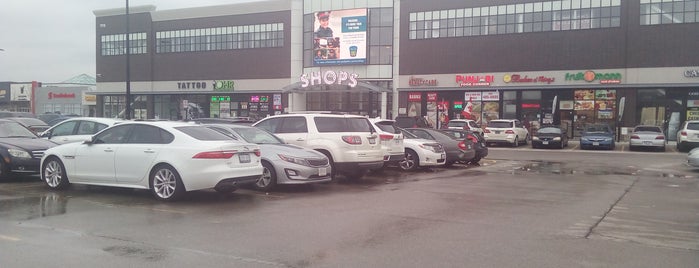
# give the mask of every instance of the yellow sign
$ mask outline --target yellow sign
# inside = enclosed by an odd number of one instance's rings
[[[688,110],[687,112],[687,116],[686,120],[699,120],[699,110]]]
[[[89,102],[96,102],[96,95],[84,95],[84,101]]]

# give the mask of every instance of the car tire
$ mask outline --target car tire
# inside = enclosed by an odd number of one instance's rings
[[[416,170],[419,166],[419,157],[417,153],[412,150],[406,148],[405,153],[405,158],[401,161],[399,162],[399,166],[402,170],[407,171],[412,171]]]
[[[47,158],[43,166],[41,175],[42,179],[46,184],[49,188],[58,190],[66,188],[70,184],[65,170],[65,167],[61,160],[56,157],[51,157]]]
[[[519,145],[519,141],[518,136],[516,136],[513,143],[512,142],[512,147],[518,147]]]
[[[524,141],[523,142],[524,145],[527,145],[529,142],[529,137],[528,133],[525,137]]]
[[[262,164],[263,168],[263,173],[258,180],[253,186],[255,190],[262,191],[270,191],[276,186],[277,182],[277,176],[274,167],[269,163],[263,160]]]
[[[157,165],[151,172],[149,179],[151,192],[155,198],[164,201],[175,201],[181,199],[186,192],[185,188],[177,171],[172,167],[168,165]]]

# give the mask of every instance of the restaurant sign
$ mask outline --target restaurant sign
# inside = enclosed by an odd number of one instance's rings
[[[541,76],[535,77],[530,77],[526,75],[523,76],[519,74],[513,74],[509,75],[510,74],[503,76],[503,81],[506,83],[543,83],[550,84],[554,82],[556,78],[550,77]]]
[[[438,81],[435,79],[426,79],[418,77],[415,77],[411,76],[409,80],[409,85],[414,87],[423,86],[436,86],[438,85]]]
[[[471,87],[486,86],[490,86],[494,81],[494,75],[482,75],[484,76],[476,75],[456,75],[456,83],[461,87]]]
[[[593,71],[584,71],[586,72],[570,73],[565,73],[565,81],[576,81],[583,80],[587,82],[599,81],[600,84],[617,84],[621,83],[622,76],[621,73],[596,73]]]

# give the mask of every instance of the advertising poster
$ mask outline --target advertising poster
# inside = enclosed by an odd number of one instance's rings
[[[590,100],[591,101],[583,100],[576,100],[574,106],[574,110],[594,110],[594,101]]]
[[[428,92],[427,95],[427,101],[426,118],[430,127],[434,127],[437,126],[438,118],[437,93],[433,92]]]
[[[31,101],[32,83],[27,83],[29,84],[12,84],[10,85],[11,97],[11,101]]]
[[[574,99],[577,100],[594,100],[595,96],[595,91],[593,90],[575,90],[574,93]]]
[[[365,64],[366,60],[367,20],[367,9],[352,9],[350,10],[345,10],[323,11],[315,13],[314,20],[314,31],[313,36],[314,52],[314,66],[331,65],[342,65]]]
[[[595,93],[595,99],[600,100],[616,100],[616,90],[596,90]]]

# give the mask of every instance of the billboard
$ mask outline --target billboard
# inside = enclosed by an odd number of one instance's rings
[[[12,84],[10,85],[11,93],[11,101],[31,101],[32,91],[32,86],[31,82],[26,84]]]
[[[367,19],[367,9],[352,9],[350,10],[322,11],[314,14],[313,52],[314,66],[333,65],[343,65],[366,64]]]

